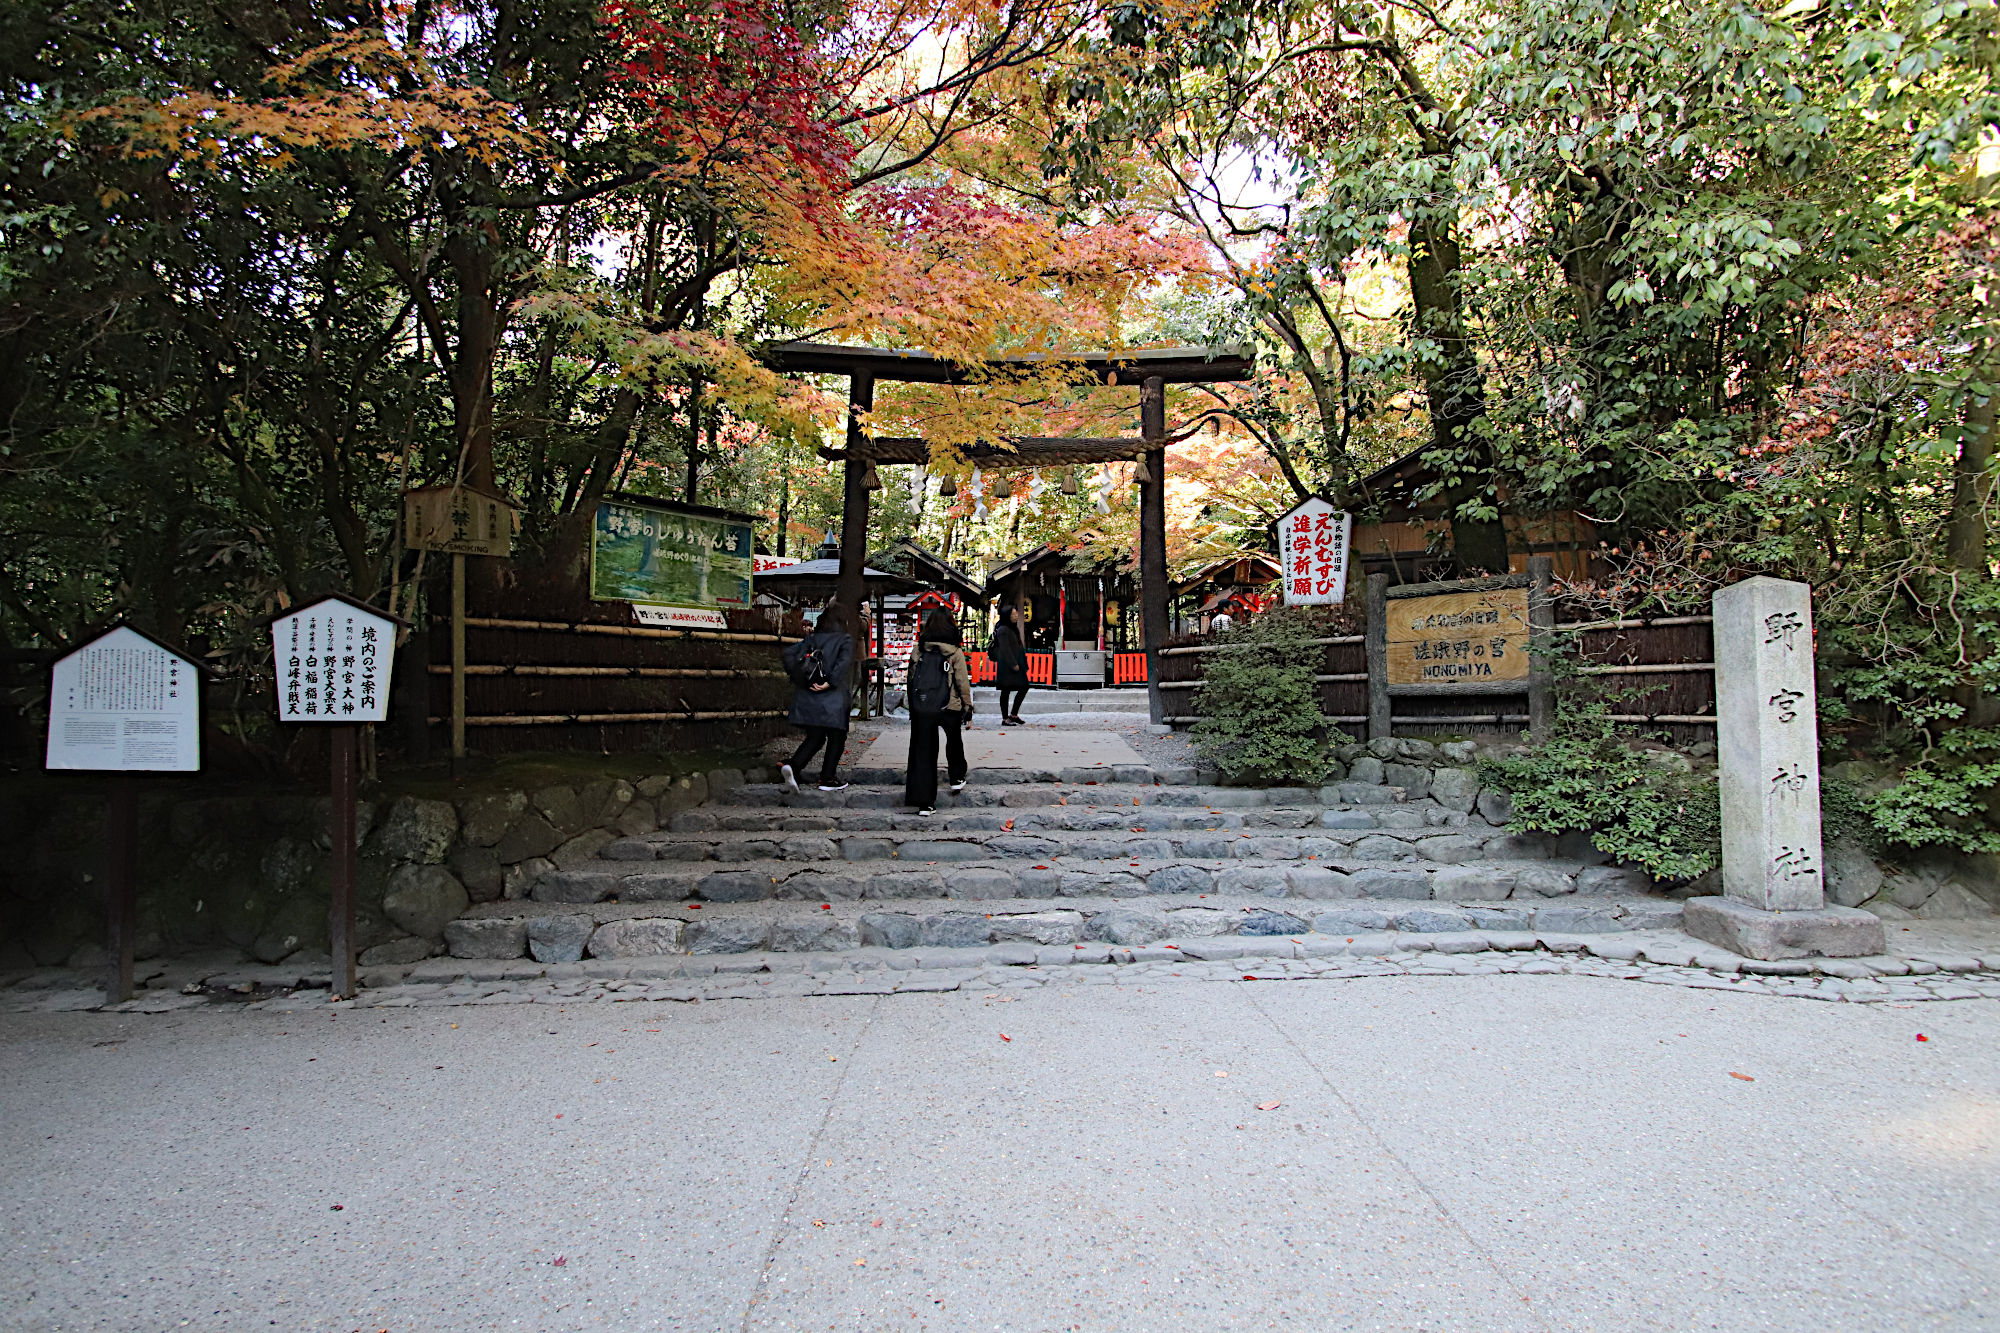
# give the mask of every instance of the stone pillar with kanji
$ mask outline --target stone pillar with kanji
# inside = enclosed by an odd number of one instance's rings
[[[1813,631],[1809,586],[1759,575],[1719,590],[1712,600],[1722,844],[1722,896],[1690,899],[1683,918],[1689,933],[1750,957],[1861,956],[1884,949],[1882,922],[1870,912],[1826,905],[1821,831]]]

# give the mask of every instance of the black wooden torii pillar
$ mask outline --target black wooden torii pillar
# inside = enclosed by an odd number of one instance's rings
[[[1140,499],[1140,598],[1152,721],[1159,724],[1166,716],[1156,653],[1168,634],[1168,580],[1165,538],[1166,385],[1242,381],[1254,375],[1254,356],[1248,347],[1184,347],[1087,354],[1076,358],[1038,355],[994,358],[973,369],[926,353],[808,343],[786,343],[767,348],[766,361],[782,373],[847,375],[850,407],[844,449],[824,453],[845,463],[838,602],[848,614],[851,630],[858,633],[869,509],[868,470],[875,463],[921,463],[929,460],[929,445],[923,440],[865,437],[858,417],[872,408],[877,382],[953,384],[1007,383],[1010,376],[1046,365],[1079,366],[1103,384],[1141,387],[1141,433],[1139,438],[1026,438],[1009,441],[1010,447],[978,445],[967,451],[969,459],[991,470],[1144,460]]]

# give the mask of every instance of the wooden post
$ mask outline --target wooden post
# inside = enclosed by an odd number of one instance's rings
[[[884,599],[882,591],[877,587],[871,600],[873,605],[875,676],[875,712],[878,717],[886,712],[886,631],[884,623]]]
[[[1531,743],[1542,744],[1548,740],[1554,719],[1553,672],[1549,655],[1553,647],[1554,620],[1552,558],[1548,556],[1530,556],[1526,564],[1530,575],[1529,604],[1530,667],[1529,682],[1529,727]]]
[[[1148,479],[1140,485],[1140,565],[1143,643],[1146,654],[1150,717],[1153,724],[1163,724],[1167,715],[1158,654],[1168,635],[1168,597],[1165,528],[1165,407],[1163,379],[1151,376],[1143,382],[1141,401],[1141,433],[1148,446],[1144,456]]]
[[[109,861],[106,885],[107,947],[110,956],[107,966],[105,1002],[112,1005],[132,999],[134,990],[134,939],[136,931],[136,887],[138,786],[132,777],[123,773],[112,779],[108,808]]]
[[[850,410],[847,423],[840,556],[836,600],[847,617],[857,665],[866,659],[868,644],[861,631],[860,616],[864,600],[864,575],[870,503],[870,494],[865,483],[868,461],[864,456],[867,444],[858,418],[873,405],[874,381],[871,374],[857,370],[850,379]],[[864,717],[866,713],[867,675],[864,669],[861,679]]]
[[[466,653],[465,649],[466,613],[466,555],[454,551],[451,557],[451,750],[454,767],[461,766],[466,756],[465,737],[466,721]]]
[[[354,947],[356,855],[357,724],[337,723],[331,727],[331,795],[329,821],[331,852],[331,881],[329,931],[332,960],[332,998],[351,998],[357,991]]]
[[[1387,676],[1387,602],[1388,574],[1378,573],[1367,575],[1365,647],[1367,663],[1369,702],[1368,740],[1386,739],[1392,736],[1392,709]]]

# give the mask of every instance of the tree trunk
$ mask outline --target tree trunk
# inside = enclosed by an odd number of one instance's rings
[[[497,490],[493,456],[493,370],[499,342],[500,314],[493,299],[493,237],[459,228],[446,243],[445,250],[456,280],[458,344],[452,357],[450,382],[460,465],[453,472],[471,488],[491,492]]]
[[[1952,568],[1981,578],[1988,577],[1988,510],[1994,486],[1993,470],[1997,403],[2000,395],[1989,394],[1982,402],[1968,393],[1958,433],[1958,452],[1954,472],[1954,486],[1947,531],[1947,555]],[[1974,377],[1990,383],[1997,369],[1990,344],[1976,364],[1980,367]]]
[[[1411,222],[1409,270],[1417,336],[1433,345],[1417,362],[1425,383],[1434,445],[1447,478],[1442,496],[1448,507],[1454,551],[1462,574],[1508,570],[1508,552],[1504,525],[1497,519],[1468,518],[1460,512],[1468,503],[1483,499],[1494,505],[1491,449],[1472,430],[1483,413],[1483,377],[1465,330],[1460,293],[1463,254],[1449,224],[1431,215]]]

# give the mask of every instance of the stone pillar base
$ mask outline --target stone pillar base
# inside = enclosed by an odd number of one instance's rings
[[[1687,899],[1683,907],[1683,928],[1692,936],[1743,956],[1763,960],[1809,957],[1860,957],[1881,954],[1887,950],[1882,919],[1861,909],[1831,906],[1808,910],[1773,911],[1757,908],[1729,898],[1712,896]]]

